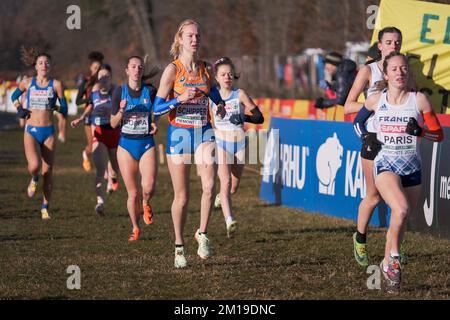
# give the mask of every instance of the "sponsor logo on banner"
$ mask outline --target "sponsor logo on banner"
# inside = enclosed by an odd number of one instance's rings
[[[306,172],[306,158],[309,154],[309,147],[302,147],[295,145],[281,144],[280,149],[282,172],[282,184],[287,187],[296,188],[300,190],[304,188],[305,184]]]
[[[442,176],[440,178],[440,197],[441,199],[450,200],[450,177]]]
[[[350,196],[356,199],[358,190],[360,191],[360,198],[364,198],[366,194],[366,186],[363,169],[362,168],[361,155],[359,151],[354,151],[346,150],[346,160],[345,183],[345,196]]]
[[[263,176],[263,182],[269,183],[270,182],[274,183],[278,181],[281,175],[281,185],[291,188],[295,188],[300,190],[304,188],[306,180],[306,159],[309,155],[309,147],[287,144],[279,144],[279,134],[278,130],[271,130],[267,141],[264,159],[264,164],[262,172]]]
[[[437,142],[433,143],[433,147],[431,164],[430,185],[430,198],[429,196],[430,201],[426,198],[424,203],[423,205],[423,209],[425,217],[426,222],[428,226],[431,226],[433,222],[434,208],[434,195],[436,171],[436,160],[438,144]]]
[[[279,170],[279,131],[272,129],[269,134],[269,137],[267,141],[266,146],[264,157],[264,163],[262,172],[263,178],[263,182],[267,183],[271,182],[274,183]]]
[[[320,146],[317,152],[316,163],[316,170],[319,181],[319,193],[329,195],[335,195],[335,183],[336,177],[338,170],[342,167],[343,148],[337,136],[335,131],[331,138],[327,138],[325,143]]]

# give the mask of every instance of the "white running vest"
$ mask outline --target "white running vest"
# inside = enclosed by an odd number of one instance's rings
[[[368,64],[371,70],[371,79],[369,85],[369,87],[366,94],[366,99],[371,95],[377,92],[376,86],[377,82],[382,81],[383,79],[383,74],[379,67],[378,66],[377,62],[375,62]],[[374,126],[373,119],[374,121],[374,116],[372,115],[366,122],[366,129],[370,132],[376,132],[376,128]]]
[[[405,133],[406,125],[411,117],[415,118],[419,124],[423,124],[423,119],[417,105],[415,92],[408,93],[407,101],[402,105],[392,105],[387,102],[387,89],[381,95],[378,107],[375,112],[374,125],[377,131],[377,139],[383,143],[382,148],[374,160],[377,170],[384,170],[391,171],[399,175],[408,175],[421,170],[421,162],[417,137]]]
[[[245,110],[244,106],[240,103],[239,99],[239,95],[240,89],[233,89],[231,96],[223,101],[225,102],[226,116],[222,119],[220,116],[216,115],[217,107],[215,103],[211,101],[211,105],[213,113],[214,119],[215,128],[219,130],[226,131],[243,130],[243,124],[237,125],[231,123],[230,120],[231,115],[236,114],[240,114],[238,113],[244,114]]]

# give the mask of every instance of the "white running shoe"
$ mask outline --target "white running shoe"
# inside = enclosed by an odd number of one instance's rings
[[[95,205],[95,209],[96,213],[100,216],[103,216],[104,214],[104,203],[97,203],[96,207]]]
[[[32,179],[31,180],[28,186],[27,191],[28,197],[32,198],[35,195],[38,185],[39,184]]]
[[[109,180],[107,184],[107,188],[106,190],[107,194],[110,194],[114,191],[112,183],[111,184]]]
[[[226,225],[227,229],[227,237],[230,238],[234,235],[237,229],[237,221],[233,219],[234,220],[227,221]]]
[[[187,261],[185,256],[184,247],[176,247],[175,250],[175,257],[174,264],[175,268],[185,268],[187,265]]]
[[[41,210],[41,214],[42,220],[50,220],[51,218],[47,209],[46,208],[42,208]]]
[[[214,206],[215,208],[219,208],[221,207],[220,198],[220,194],[217,194],[214,202]]]
[[[199,229],[198,229],[195,234],[194,238],[195,238],[199,245],[197,253],[202,259],[207,259],[212,256],[212,253],[210,248],[209,239],[205,233],[200,234]]]

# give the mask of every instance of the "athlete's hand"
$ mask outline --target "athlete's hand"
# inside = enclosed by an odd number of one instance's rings
[[[151,123],[151,131],[149,133],[152,135],[156,135],[156,134],[158,130],[158,128],[155,123]]]
[[[223,119],[226,115],[225,103],[222,101],[217,105],[217,109],[216,114],[217,115]]]
[[[375,154],[379,154],[377,153],[381,150],[383,143],[379,141],[376,137],[376,136],[365,133],[367,134],[363,134],[361,137],[367,147],[367,151],[369,152],[373,152]]]
[[[127,105],[127,100],[123,99],[125,100],[121,100],[119,105],[120,109],[120,111],[125,111],[125,109]]]
[[[244,123],[245,119],[245,115],[238,113],[239,114],[234,114],[230,116],[230,121],[232,124],[239,125]]]
[[[409,121],[407,124],[405,131],[408,134],[415,136],[421,136],[423,130],[420,126],[415,118],[411,117],[410,117]]]
[[[324,100],[324,98],[320,97],[321,98],[317,98],[315,101],[315,108],[322,109],[324,109],[325,108],[323,104]]]
[[[195,88],[189,88],[179,96],[178,95],[177,100],[181,103],[187,102],[188,101],[194,98],[197,92],[197,89]]]
[[[21,106],[20,105],[17,109],[17,113],[19,117],[23,119],[27,119],[30,118],[31,111],[27,109],[25,109]]]
[[[72,128],[75,128],[79,123],[83,121],[84,120],[80,117],[81,118],[78,118],[72,121],[71,122],[70,124]]]

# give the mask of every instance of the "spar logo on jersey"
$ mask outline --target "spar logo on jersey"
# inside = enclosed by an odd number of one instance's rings
[[[149,99],[144,98],[143,101],[144,104],[147,104],[149,101]]]
[[[325,143],[320,146],[317,152],[316,161],[316,170],[319,181],[319,193],[329,195],[335,195],[335,183],[337,172],[341,168],[342,164],[343,151],[343,147],[341,144],[335,131],[333,136],[326,139]]]
[[[380,125],[380,131],[384,133],[405,133],[406,126],[404,125],[396,125],[398,124],[390,125],[389,125],[384,124]]]

